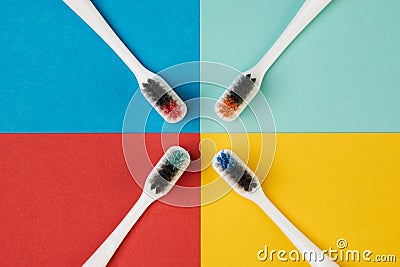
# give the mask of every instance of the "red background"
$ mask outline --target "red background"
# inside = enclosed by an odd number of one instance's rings
[[[121,134],[0,134],[1,219],[0,230],[0,266],[72,266],[81,265],[97,248],[118,224],[140,196],[141,190],[132,178],[125,163],[121,142]],[[173,207],[157,201],[150,206],[128,235],[110,262],[110,266],[200,266],[200,209]],[[199,157],[199,134],[180,134],[179,142],[184,148],[188,149],[193,159]],[[152,161],[156,161],[163,154],[159,138],[155,138],[157,134],[152,134],[152,143],[148,147]],[[186,173],[181,178],[184,184],[198,185],[200,181],[200,173]]]

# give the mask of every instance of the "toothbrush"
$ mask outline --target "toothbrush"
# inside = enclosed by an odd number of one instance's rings
[[[186,169],[190,162],[190,156],[186,150],[178,146],[171,146],[166,152],[149,174],[146,180],[143,191],[137,202],[111,234],[94,253],[83,265],[85,267],[95,267],[106,266],[109,261],[127,234],[147,208],[156,200],[167,194],[172,188],[176,182]]]
[[[296,15],[285,30],[274,44],[258,63],[253,67],[240,74],[228,87],[218,100],[215,106],[215,112],[222,120],[229,121],[235,120],[246,107],[258,92],[263,79],[264,75],[277,59],[290,44],[303,30],[332,0],[306,0]]]
[[[215,170],[239,195],[252,201],[262,209],[282,231],[294,245],[298,249],[301,254],[312,251],[316,255],[314,260],[307,256],[307,260],[312,267],[330,267],[339,266],[329,258],[285,217],[266,196],[262,190],[258,177],[254,173],[232,150],[225,149],[218,152],[214,157],[212,165]]]
[[[176,123],[183,119],[186,114],[187,110],[186,104],[182,100],[167,83],[167,82],[158,75],[145,68],[119,38],[92,3],[90,0],[62,0],[98,34],[114,51],[135,75],[140,86],[140,90],[146,99],[167,122],[172,123]]]

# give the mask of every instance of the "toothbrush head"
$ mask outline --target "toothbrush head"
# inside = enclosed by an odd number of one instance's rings
[[[178,122],[183,119],[186,114],[186,105],[167,83],[159,77],[153,77],[152,79],[148,78],[147,81],[142,83],[141,90],[146,99],[150,102],[157,111],[166,121],[170,123],[174,123]]]
[[[232,150],[225,149],[218,152],[214,157],[212,165],[218,174],[232,187],[237,191],[241,193],[250,192],[256,189],[259,185],[259,181],[256,175],[252,171]]]
[[[188,166],[190,162],[190,156],[188,152],[184,149],[178,146],[171,146],[166,152],[163,156],[158,162],[149,175],[146,181],[145,190],[155,197],[159,198],[159,197],[163,196],[169,192]]]
[[[220,118],[227,121],[232,121],[237,118],[257,92],[257,87],[255,84],[256,80],[250,73],[245,75],[241,74],[235,79],[229,87],[219,99],[215,107],[215,111]]]

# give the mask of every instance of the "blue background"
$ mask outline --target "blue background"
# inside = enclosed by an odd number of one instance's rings
[[[393,30],[400,22],[397,10],[400,6],[400,0],[387,0],[384,4],[375,0],[334,0],[290,46],[266,74],[261,90],[269,102],[276,121],[277,132],[400,132],[400,89],[399,61],[400,35]],[[0,11],[0,42],[2,46],[0,53],[0,132],[7,133],[66,132],[121,132],[126,109],[138,86],[135,77],[107,45],[75,14],[60,0],[24,1],[3,1]],[[204,0],[200,1],[162,1],[92,0],[125,43],[150,70],[157,72],[174,65],[189,61],[208,60],[226,64],[242,71],[254,65],[275,41],[305,0],[257,0],[248,5],[246,1]],[[163,121],[155,112],[151,112],[148,124],[132,127],[131,131],[161,132]],[[210,132],[217,131],[205,122],[200,130],[200,122],[196,120],[182,128],[184,132]],[[200,96],[198,85],[192,85],[185,88],[178,88],[177,92],[185,100]],[[203,96],[218,98],[221,92],[217,91],[208,94],[204,89]],[[138,109],[148,109],[144,102]],[[244,31],[247,37],[240,37]]]
[[[0,67],[1,74],[0,85],[0,131],[8,133],[34,132],[121,132],[125,111],[131,98],[138,87],[135,77],[111,49],[71,10],[61,1],[4,1],[0,10],[0,41],[2,45]],[[119,36],[145,66],[155,73],[169,66],[189,61],[198,61],[200,57],[200,33],[199,2],[181,0],[169,1],[155,0],[157,1],[96,0],[92,1]],[[198,86],[192,85],[190,90],[178,90],[183,100],[198,97],[199,91]],[[199,132],[199,122],[192,123],[182,130],[188,132]],[[163,121],[155,112],[150,119]],[[156,131],[150,127],[147,131]]]

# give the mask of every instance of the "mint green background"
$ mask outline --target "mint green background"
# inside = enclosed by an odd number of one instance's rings
[[[275,118],[277,132],[400,132],[400,29],[400,0],[334,0],[291,45],[266,74],[261,89],[268,100]],[[293,17],[304,1],[300,0],[254,0],[250,1],[228,0],[201,0],[201,60],[214,61],[228,65],[243,71],[253,66],[272,45]],[[208,85],[201,85],[201,96],[217,99],[222,94],[222,89],[211,90]],[[201,120],[201,132],[216,132],[220,131],[217,125]],[[203,111],[214,107],[202,106]]]

